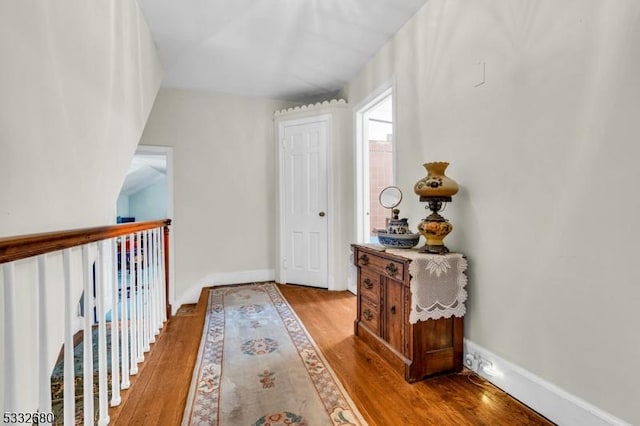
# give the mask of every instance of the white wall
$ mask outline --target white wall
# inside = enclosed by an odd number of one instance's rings
[[[117,199],[116,210],[116,216],[126,217],[130,217],[129,208],[129,196],[124,194],[120,194]]]
[[[163,176],[156,182],[129,196],[129,215],[135,217],[136,221],[140,221],[155,220],[167,218],[167,177]]]
[[[464,252],[469,258],[469,296],[465,335],[468,339],[568,392],[632,424],[640,424],[640,389],[636,365],[640,355],[637,314],[640,297],[640,271],[635,267],[640,229],[640,198],[635,184],[639,181],[640,135],[640,3],[635,1],[571,0],[560,2],[548,0],[431,0],[371,61],[349,85],[349,100],[352,106],[393,75],[397,82],[397,128],[398,184],[405,193],[403,205],[413,227],[426,213],[411,188],[425,173],[422,162],[442,160],[452,162],[447,173],[462,185],[445,214],[454,224],[454,232],[445,240],[450,249]],[[486,63],[484,85],[482,79],[478,63]]]
[[[147,27],[135,1],[106,2],[21,0],[0,2],[0,183],[0,236],[6,236],[107,224],[112,222],[116,200],[161,80],[161,68]],[[38,311],[34,309],[35,292],[34,269],[28,262],[19,262],[14,301],[0,300],[0,317],[4,323],[5,303],[11,303],[15,312],[15,329],[19,330],[15,345],[7,345],[1,334],[2,357],[14,349],[18,362],[15,371],[21,385],[15,394],[20,406],[9,408],[30,413],[35,409],[35,357],[38,352],[47,350],[52,367],[62,342],[63,310],[53,308],[63,306],[60,255],[50,255],[49,260],[50,280],[47,288],[49,347],[41,348],[35,327]],[[80,298],[81,284],[78,278],[74,283],[74,298]],[[0,402],[5,391],[0,383]]]
[[[167,180],[166,176],[161,176],[155,182],[130,195],[120,194],[117,199],[117,216],[126,217],[134,217],[136,221],[142,221],[163,219],[168,217],[167,208]]]
[[[107,2],[87,2],[79,0],[48,2],[25,0],[0,3],[0,138],[0,182],[0,236],[5,236],[106,224],[113,221],[113,208],[161,80],[161,69],[149,31],[135,1]]]
[[[274,134],[272,115],[274,111],[292,104],[271,100],[162,88],[159,93],[143,135],[142,144],[172,146],[174,154],[174,213],[172,228],[175,250],[175,292],[178,303],[192,302],[199,296],[201,287],[216,284],[220,281],[273,278],[275,238],[275,187],[276,183]]]

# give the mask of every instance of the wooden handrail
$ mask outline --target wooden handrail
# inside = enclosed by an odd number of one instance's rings
[[[43,233],[4,238],[0,238],[0,264],[27,258],[34,256],[77,246],[141,231],[163,227],[168,230],[168,226],[172,223],[170,219],[152,221],[125,223],[121,224]]]
[[[84,423],[94,423],[94,407],[98,407],[99,424],[108,424],[109,396],[111,407],[121,404],[120,390],[130,385],[130,376],[138,373],[138,367],[158,335],[171,317],[170,291],[170,219],[127,223],[0,238],[0,290],[4,295],[4,308],[0,314],[0,327],[4,328],[1,386],[5,389],[3,403],[5,410],[14,411],[19,406],[33,406],[34,412],[52,412],[50,354],[40,350],[36,359],[22,356],[30,349],[20,343],[19,333],[26,330],[45,348],[64,343],[64,418],[66,424],[79,414],[74,389],[78,383],[77,369],[73,368],[73,336],[81,322],[84,336],[84,365],[81,385],[84,389]],[[31,369],[38,385],[29,387],[28,393],[15,392],[21,384],[17,371]],[[34,324],[25,324],[19,320],[18,312],[35,307],[40,312]],[[28,259],[17,274],[15,262]],[[54,293],[63,295],[63,302],[47,296]],[[82,316],[76,311],[81,299],[84,310]],[[106,342],[110,337],[112,346],[109,352]],[[26,290],[30,299],[19,297]],[[108,369],[113,373],[112,380],[108,380]],[[92,385],[97,372],[98,386]],[[97,359],[97,368],[91,364]],[[107,368],[110,360],[113,369]],[[93,332],[97,325],[97,337]],[[60,332],[63,327],[64,341]]]

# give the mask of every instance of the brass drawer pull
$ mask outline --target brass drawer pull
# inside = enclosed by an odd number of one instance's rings
[[[366,254],[362,254],[359,258],[359,262],[363,265],[367,265],[369,262],[369,258]]]
[[[394,276],[398,273],[398,269],[396,265],[393,263],[389,263],[385,268],[387,272],[390,276]]]
[[[362,314],[364,318],[368,321],[370,321],[373,317],[373,316],[372,312],[368,309],[366,309]]]
[[[363,284],[366,289],[370,289],[369,290],[373,288],[373,284],[371,280],[369,278],[365,278],[367,279],[364,279]]]

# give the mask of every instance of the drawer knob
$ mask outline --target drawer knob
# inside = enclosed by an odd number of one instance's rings
[[[389,263],[385,268],[387,272],[390,276],[394,276],[398,273],[398,269],[396,265],[393,263]]]
[[[363,265],[367,265],[369,262],[369,258],[366,254],[362,254],[359,258],[359,262]]]
[[[371,280],[369,278],[365,278],[363,282],[365,288],[370,290],[371,289],[373,288],[373,284]]]
[[[370,321],[373,317],[373,316],[372,312],[368,309],[366,309],[362,314],[364,318],[368,321]]]

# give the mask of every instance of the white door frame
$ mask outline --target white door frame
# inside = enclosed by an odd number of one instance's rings
[[[138,145],[134,155],[164,155],[166,158],[166,179],[167,185],[166,189],[167,195],[167,217],[173,220],[174,210],[174,176],[173,147],[167,146],[145,145]],[[174,223],[169,228],[170,232],[169,237],[169,302],[172,307],[172,314],[175,314],[179,306],[176,306],[175,299],[175,266],[174,258],[175,254],[174,245],[174,230],[173,232]]]
[[[278,233],[276,277],[277,282],[282,283],[287,283],[284,259],[285,254],[284,249],[285,234],[284,209],[284,175],[283,166],[284,162],[283,137],[285,127],[308,124],[323,121],[327,123],[327,131],[328,139],[326,145],[327,173],[327,208],[326,212],[327,222],[327,285],[329,290],[334,289],[335,285],[333,278],[333,229],[334,225],[333,216],[335,214],[333,202],[333,181],[332,158],[332,144],[335,137],[333,129],[333,120],[331,114],[321,114],[308,117],[280,121],[278,127],[277,142],[276,146],[278,163],[278,215]]]
[[[396,78],[392,77],[372,92],[353,108],[354,136],[354,179],[356,199],[356,207],[354,211],[354,221],[355,227],[353,239],[356,243],[369,243],[369,238],[365,236],[365,230],[369,227],[368,219],[363,212],[369,209],[366,205],[365,194],[369,187],[368,176],[364,172],[365,165],[368,164],[368,150],[364,149],[368,137],[365,122],[368,112],[388,96],[392,94],[392,112],[393,116],[392,129],[392,141],[394,168],[394,181],[396,181],[396,140],[397,116],[396,109],[397,101]],[[350,272],[347,287],[350,292],[357,294],[357,271],[354,265],[353,252],[350,254]]]
[[[380,86],[354,107],[354,121],[355,125],[354,140],[355,177],[354,181],[356,186],[355,191],[356,197],[355,222],[355,241],[359,243],[368,243],[369,241],[365,234],[365,229],[368,228],[368,219],[365,215],[365,211],[369,209],[366,205],[367,200],[365,196],[369,187],[368,176],[365,172],[365,165],[368,164],[368,151],[364,148],[368,139],[367,134],[367,128],[365,124],[368,112],[379,104],[387,96],[392,95],[392,109],[393,113],[392,132],[392,143],[394,168],[393,166],[394,180],[396,182],[396,156],[396,124],[397,120],[396,105],[397,92],[395,78],[392,78]]]

